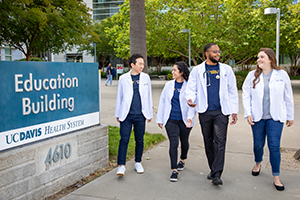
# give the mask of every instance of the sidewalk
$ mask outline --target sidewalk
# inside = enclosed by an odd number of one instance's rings
[[[241,91],[239,91],[240,109],[238,117],[238,123],[234,126],[229,125],[224,170],[222,177],[223,182],[223,186],[214,186],[206,177],[209,172],[204,150],[202,137],[199,124],[197,118],[190,137],[190,147],[185,169],[179,173],[179,177],[178,182],[170,182],[169,178],[171,174],[170,164],[168,152],[168,140],[164,142],[152,149],[145,152],[142,163],[145,169],[145,174],[137,174],[134,170],[134,159],[126,163],[126,172],[124,177],[117,177],[115,169],[68,195],[61,200],[105,200],[109,199],[130,200],[147,200],[188,199],[192,200],[205,199],[211,200],[218,199],[232,200],[233,199],[270,199],[274,200],[279,199],[291,200],[296,199],[300,199],[300,172],[295,171],[281,170],[281,180],[284,184],[286,189],[282,192],[277,191],[273,185],[273,180],[270,167],[266,167],[268,160],[268,149],[265,147],[265,154],[261,174],[257,177],[251,176],[251,170],[254,165],[252,149],[252,137],[250,127],[243,118],[243,111],[241,95]],[[300,81],[292,81],[294,91],[295,109],[295,124],[290,128],[284,128],[281,146],[287,148],[300,148]],[[118,81],[113,81],[113,85],[104,86],[105,81],[103,78],[101,92],[101,123],[113,126],[119,126],[114,116],[114,112]],[[153,106],[157,108],[161,91],[166,81],[152,80],[153,100]],[[147,123],[146,131],[152,133],[161,133],[166,136],[165,130],[159,128],[155,122],[156,114],[154,112],[154,117],[151,123]],[[145,157],[152,158],[146,161]]]

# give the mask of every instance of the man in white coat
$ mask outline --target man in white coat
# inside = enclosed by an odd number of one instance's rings
[[[144,65],[144,60],[142,56],[138,54],[133,54],[129,59],[129,65],[131,68],[131,70],[120,77],[118,86],[118,90],[116,103],[115,116],[118,122],[120,122],[120,134],[121,138],[119,143],[118,156],[118,168],[117,175],[125,176],[125,169],[127,150],[131,132],[133,126],[134,129],[134,133],[136,145],[135,152],[135,170],[140,174],[144,172],[144,169],[141,163],[143,151],[144,143],[145,121],[151,122],[151,120],[153,117],[152,98],[152,94],[151,83],[150,78],[148,74],[142,72]]]
[[[219,62],[221,52],[217,44],[213,43],[209,43],[204,48],[204,52],[206,56],[207,60],[194,68],[193,69],[190,75],[186,90],[186,96],[189,106],[195,107],[197,104],[197,111],[199,114],[199,120],[203,136],[206,154],[210,171],[207,177],[214,185],[222,185],[221,175],[224,167],[225,151],[226,140],[229,117],[231,114],[232,118],[232,125],[237,122],[238,104],[238,94],[236,84],[236,79],[232,68],[228,65]]]

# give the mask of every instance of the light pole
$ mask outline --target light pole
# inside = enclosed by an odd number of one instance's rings
[[[280,8],[266,8],[265,7],[264,12],[265,15],[270,14],[277,14],[277,20],[276,37],[276,52],[277,66],[279,66],[279,42],[280,26]]]
[[[188,31],[189,35],[189,68],[191,68],[191,38],[190,31],[191,33],[190,29],[181,29],[181,31],[179,32],[183,33],[187,33]]]
[[[97,63],[97,58],[96,47],[96,43],[94,43],[94,63]]]

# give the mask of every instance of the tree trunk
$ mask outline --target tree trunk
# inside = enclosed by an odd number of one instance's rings
[[[130,0],[130,53],[131,55],[136,53],[141,54],[144,58],[145,65],[144,68],[143,72],[148,73],[147,56],[146,34],[145,10],[145,0]]]

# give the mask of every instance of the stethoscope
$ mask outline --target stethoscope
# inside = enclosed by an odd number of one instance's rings
[[[208,88],[211,84],[210,74],[209,71],[206,70],[203,74],[203,78],[205,78],[205,74],[207,74],[208,82],[207,86]],[[218,73],[215,78],[218,79],[220,79],[219,70]]]

